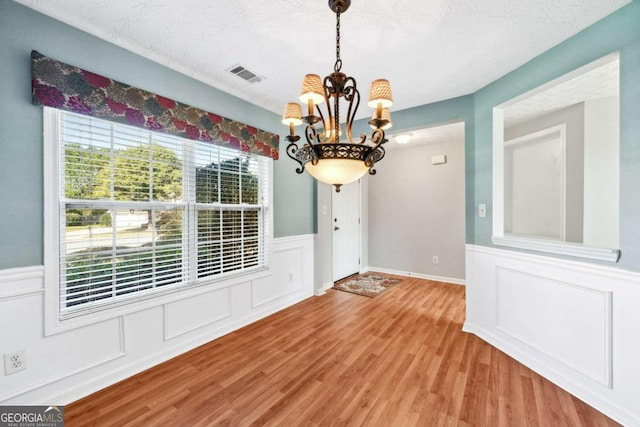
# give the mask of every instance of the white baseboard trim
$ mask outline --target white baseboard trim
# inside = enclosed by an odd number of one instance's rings
[[[333,282],[327,282],[329,283],[322,284],[321,287],[315,290],[315,294],[316,296],[320,296],[325,294],[327,290],[333,287]]]
[[[89,363],[75,367],[71,371],[67,371],[62,373],[58,373],[50,377],[47,377],[35,382],[30,383],[19,388],[0,395],[0,404],[9,399],[13,399],[22,395],[50,385],[54,383],[108,363],[126,356],[124,337],[123,331],[124,323],[121,316],[118,320],[120,331],[120,345],[118,350],[112,354],[109,354],[98,360],[94,360]],[[41,405],[50,405],[46,402],[58,402],[58,400],[45,400],[38,403]]]
[[[369,267],[365,270],[368,272],[377,272],[401,276],[410,277],[420,278],[421,279],[430,280],[453,284],[460,285],[465,285],[465,279],[447,277],[439,276],[410,272],[396,270],[377,267]]]
[[[535,356],[533,352],[527,352],[520,349],[500,337],[477,325],[465,322],[462,329],[465,332],[473,334],[495,347],[571,394],[582,400],[621,424],[629,426],[640,426],[640,420],[636,418],[628,412],[586,389],[582,386],[568,379],[559,372],[546,364]]]

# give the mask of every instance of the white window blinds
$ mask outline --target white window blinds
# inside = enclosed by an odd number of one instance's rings
[[[233,274],[256,270],[267,266],[269,166],[268,158],[206,143],[193,141],[66,112],[52,111],[58,116],[59,132],[58,167],[59,261],[58,266],[60,316],[64,318],[192,285],[204,283]]]

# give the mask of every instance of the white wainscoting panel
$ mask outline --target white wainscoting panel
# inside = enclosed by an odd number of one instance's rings
[[[28,289],[20,299],[16,296],[0,299],[0,358],[3,353],[21,350],[25,351],[27,369],[5,376],[4,368],[0,366],[0,402],[20,394],[52,384],[62,379],[101,365],[124,356],[125,352],[122,321],[119,317],[70,331],[65,337],[60,335],[44,338],[43,327],[43,293],[34,294]],[[71,347],[70,342],[82,343]]]
[[[605,292],[553,280],[536,275],[497,266],[496,295],[497,329],[564,364],[568,368],[573,369],[609,387],[611,386],[611,292]]]
[[[640,426],[640,314],[640,273],[627,271],[617,268],[584,262],[481,246],[466,245],[466,319],[463,329],[478,336],[612,418],[626,426]]]
[[[278,251],[276,256],[273,261],[274,271],[274,278],[262,279],[256,280],[252,282],[252,307],[255,308],[281,297],[288,295],[302,288],[302,282],[303,258],[304,254],[302,248],[296,247],[297,248],[282,249]]]
[[[164,339],[168,340],[200,328],[231,316],[231,292],[230,288],[224,288],[196,296],[169,303],[164,305]]]
[[[0,370],[0,405],[34,405],[53,404],[64,405],[167,360],[312,296],[314,291],[314,235],[304,235],[274,239],[269,270],[255,275],[226,280],[175,296],[169,301],[159,298],[155,305],[147,303],[129,312],[115,313],[111,318],[101,318],[87,325],[69,328],[48,336],[44,334],[44,270],[42,266],[12,269],[0,271],[0,353],[25,349],[28,369],[7,376]]]

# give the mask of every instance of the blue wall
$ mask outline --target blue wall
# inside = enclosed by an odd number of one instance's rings
[[[495,106],[608,54],[616,51],[620,52],[621,127],[620,138],[620,241],[621,257],[618,265],[631,270],[640,270],[640,32],[640,2],[633,2],[628,5],[482,89],[474,94],[475,128],[475,169],[473,178],[475,190],[475,203],[488,203],[488,218],[479,218],[473,214],[474,236],[468,243],[490,246],[492,230],[491,212],[492,190],[492,110]]]
[[[283,130],[278,116],[134,54],[7,0],[0,0],[0,143],[0,195],[4,203],[0,216],[0,269],[42,264],[42,111],[31,104],[29,52],[34,49],[52,57],[174,99],[281,134]],[[471,95],[400,111],[393,112],[394,131],[415,129],[439,123],[465,120],[466,178],[466,243],[491,246],[492,185],[492,107],[616,50],[620,51],[621,73],[621,111],[620,248],[622,252],[620,266],[640,272],[640,197],[640,36],[640,2],[634,2],[475,93]],[[276,237],[315,233],[315,184],[307,174],[299,176],[284,152],[285,140],[281,144],[281,160],[274,162],[274,223]],[[475,212],[477,203],[488,203],[487,218],[478,218]],[[355,122],[354,133],[370,133],[365,120]],[[383,176],[377,175],[371,180],[370,186]]]
[[[30,52],[35,49],[48,56],[173,99],[279,134],[286,130],[280,122],[279,116],[81,31],[8,0],[0,0],[0,196],[2,203],[0,214],[0,269],[43,264],[43,175],[42,108],[32,105],[30,82]],[[311,178],[295,176],[294,166],[284,153],[282,140],[281,149],[282,159],[274,162],[274,233],[276,237],[314,233],[314,186]]]

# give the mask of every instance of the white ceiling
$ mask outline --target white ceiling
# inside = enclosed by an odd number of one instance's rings
[[[323,76],[332,72],[335,59],[335,16],[324,0],[17,0],[18,2],[276,113],[280,115],[285,104],[296,100],[304,73],[315,73]],[[390,111],[398,110],[472,93],[630,2],[626,0],[353,0],[351,7],[341,18],[343,72],[356,78],[363,100],[367,98],[370,80],[387,77],[391,82],[395,103]],[[250,84],[227,71],[238,63],[265,78],[262,82]],[[362,101],[358,118],[369,117],[371,113]]]

